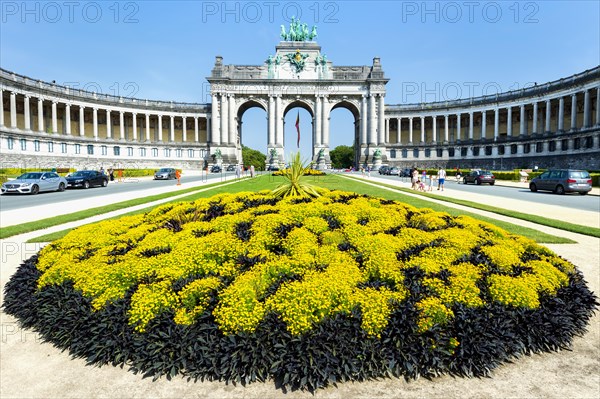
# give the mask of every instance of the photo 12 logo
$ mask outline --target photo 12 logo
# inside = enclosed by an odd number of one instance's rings
[[[316,23],[339,23],[337,17],[339,10],[339,3],[330,1],[326,2],[288,2],[266,1],[262,2],[250,1],[203,1],[201,15],[203,23],[211,22],[232,23],[238,23],[242,22],[251,23],[256,23],[263,22],[274,23],[280,21],[290,22],[292,18],[301,19],[305,22]]]
[[[413,1],[403,1],[401,14],[403,23],[417,22],[424,23],[474,23],[478,22],[497,23],[503,20],[509,19],[516,23],[537,23],[540,21],[536,18],[540,7],[538,2],[502,2],[488,1],[484,2],[476,1],[467,1],[463,2],[449,1],[423,1],[419,2]]]
[[[452,101],[470,98],[492,96],[512,91],[531,88],[536,86],[537,82],[529,82],[522,84],[515,82],[508,87],[504,86],[497,82],[447,82],[443,83],[439,82],[428,83],[424,82],[409,82],[405,81],[401,83],[401,103],[408,104]]]
[[[0,5],[1,19],[2,23],[12,23],[16,22],[23,23],[79,23],[83,22],[90,23],[97,23],[103,21],[131,24],[138,23],[139,3],[130,1],[126,2],[94,2],[66,1],[62,2],[46,1],[1,1]]]

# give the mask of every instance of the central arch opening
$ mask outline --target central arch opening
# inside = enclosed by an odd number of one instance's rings
[[[311,106],[303,100],[297,100],[290,103],[284,110],[284,159],[286,164],[289,162],[290,154],[300,151],[301,158],[306,161],[311,161],[314,157],[314,114]]]
[[[358,106],[349,100],[343,100],[333,105],[330,114],[330,152],[341,146],[351,147],[353,155],[352,160],[345,161],[340,165],[335,165],[344,168],[357,167],[360,160],[360,114]]]

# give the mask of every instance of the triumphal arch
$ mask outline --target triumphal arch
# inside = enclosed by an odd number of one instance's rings
[[[266,111],[268,123],[268,163],[275,164],[284,160],[284,116],[293,108],[300,107],[308,111],[312,118],[312,159],[320,168],[330,164],[329,152],[330,138],[330,112],[339,107],[349,110],[354,117],[354,140],[356,151],[356,164],[370,163],[372,157],[381,154],[385,140],[384,101],[387,81],[378,57],[374,58],[371,66],[334,66],[315,40],[317,35],[316,27],[310,27],[293,18],[288,30],[281,26],[281,42],[276,46],[275,53],[267,56],[263,65],[224,65],[222,56],[217,56],[211,76],[207,78],[211,86],[212,112],[210,131],[210,147],[219,149],[224,163],[237,163],[241,158],[242,118],[245,111],[253,107],[259,107]],[[303,121],[302,133],[304,141],[306,135],[306,126]],[[295,148],[296,143],[285,143],[288,148]]]

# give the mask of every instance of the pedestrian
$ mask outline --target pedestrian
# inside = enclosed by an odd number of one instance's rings
[[[433,176],[431,173],[429,176],[429,180],[428,191],[432,191],[433,183]]]
[[[418,187],[417,188],[418,175],[418,171],[416,167],[412,170],[411,177],[411,188],[416,190]]]
[[[105,173],[104,169],[101,165],[100,172],[103,176]]]
[[[118,178],[118,182],[123,182],[123,170],[121,169],[120,168],[117,172]]]
[[[367,166],[367,177],[369,177],[370,179],[371,175],[371,170],[370,166]]]
[[[241,168],[239,164],[237,165],[236,166],[236,171],[235,169],[236,177],[237,178],[239,179],[241,176]]]
[[[114,181],[114,171],[112,167],[109,167],[107,170],[109,175],[110,181]]]
[[[255,174],[255,170],[254,165],[250,165],[250,177],[253,178]]]
[[[418,192],[419,191],[425,191],[425,186],[424,182],[423,182],[419,179],[417,179],[417,183],[416,183]]]
[[[444,185],[446,177],[446,171],[444,168],[440,168],[438,171],[438,190],[444,191]]]
[[[422,174],[422,178],[421,179],[423,183],[426,180],[427,174],[426,170],[424,169],[421,173]]]

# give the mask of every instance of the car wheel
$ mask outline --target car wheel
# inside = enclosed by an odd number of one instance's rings
[[[565,192],[564,187],[562,185],[558,185],[555,189],[555,193],[561,195],[563,195]]]
[[[477,185],[481,185],[481,180],[480,179],[476,179],[476,183]]]
[[[64,183],[61,182],[59,185],[58,189],[57,191],[61,192],[65,191],[65,187],[66,188]]]
[[[529,187],[531,192],[535,192],[537,191],[537,187],[534,183],[530,183]]]
[[[467,181],[466,177],[464,178],[463,179],[463,184],[466,184],[464,185],[468,184]]]
[[[494,181],[489,183],[491,184],[490,185],[492,186],[496,183]]]
[[[588,194],[588,192],[579,192],[580,195],[584,195]]]
[[[85,181],[83,184],[83,188],[86,189],[87,189],[91,186],[90,185],[89,181]]]
[[[108,180],[103,180],[102,183],[102,187],[107,187],[108,183]]]
[[[35,195],[39,193],[39,186],[35,185],[34,185],[31,190],[31,194]]]

